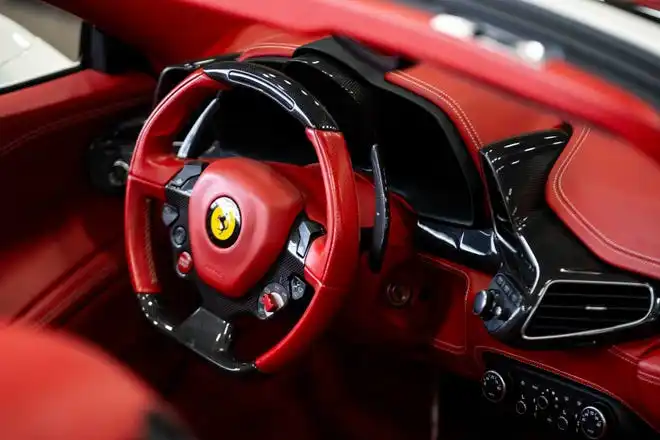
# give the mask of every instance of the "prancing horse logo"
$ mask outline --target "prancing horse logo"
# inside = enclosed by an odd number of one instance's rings
[[[241,218],[240,211],[236,203],[228,197],[220,197],[213,202],[208,209],[207,220],[207,230],[209,237],[213,243],[223,248],[229,247],[235,243],[240,232],[241,222]]]

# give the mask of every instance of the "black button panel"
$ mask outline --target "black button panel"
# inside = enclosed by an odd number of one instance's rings
[[[487,290],[491,298],[491,308],[480,315],[484,320],[487,329],[491,332],[495,332],[505,325],[510,318],[514,316],[523,303],[525,298],[522,292],[511,280],[508,276],[503,273],[498,273],[491,282]]]
[[[554,431],[563,438],[585,439],[594,440],[624,438],[652,438],[653,432],[650,427],[621,403],[609,396],[591,388],[495,353],[485,352],[484,363],[489,373],[503,378],[506,396],[493,405],[514,417],[539,427],[540,431]],[[493,399],[488,396],[485,398],[493,404]]]

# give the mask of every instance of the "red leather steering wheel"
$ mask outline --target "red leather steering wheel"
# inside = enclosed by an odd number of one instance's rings
[[[132,282],[146,317],[156,326],[225,370],[236,372],[255,370],[272,373],[294,359],[322,332],[338,309],[351,285],[359,257],[359,227],[356,188],[349,154],[342,134],[331,116],[319,102],[299,84],[278,71],[256,64],[241,62],[218,62],[192,74],[163,99],[147,120],[139,136],[129,173],[125,206],[126,245]],[[173,152],[172,142],[194,109],[223,91],[234,87],[248,87],[271,99],[302,123],[318,157],[326,201],[324,218],[311,219],[308,211],[313,195],[268,164],[245,158],[233,158],[199,161],[186,159],[188,148],[218,99],[213,99],[194,125],[176,156]],[[156,273],[151,244],[151,210],[163,203],[162,218],[169,230],[178,275],[197,284],[202,300],[201,306],[186,319],[175,321],[159,299],[160,286]],[[296,302],[308,305],[296,324],[282,340],[254,361],[239,361],[232,355],[233,317],[246,312],[265,320]]]

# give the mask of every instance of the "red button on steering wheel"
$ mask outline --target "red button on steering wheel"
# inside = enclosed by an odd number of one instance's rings
[[[299,84],[278,71],[257,64],[220,61],[193,73],[165,98],[149,117],[138,139],[128,178],[125,212],[127,253],[132,282],[146,316],[153,324],[225,370],[236,372],[255,370],[273,372],[292,361],[323,331],[339,308],[352,283],[359,256],[359,231],[356,189],[350,158],[341,132],[321,103]],[[293,173],[309,174],[309,167],[287,167],[287,178],[270,164],[245,158],[220,159],[192,164],[185,156],[198,131],[217,103],[215,98],[198,119],[176,157],[172,152],[172,142],[192,112],[208,98],[234,87],[250,88],[273,100],[300,122],[317,154],[325,193],[325,216],[308,213],[311,204],[318,206],[317,196],[294,184]],[[159,300],[160,287],[152,254],[150,218],[154,200],[172,205],[180,212],[170,229],[183,228],[188,234],[179,234],[173,248],[175,255],[189,254],[187,273],[179,273],[198,285],[203,300],[200,308],[183,321],[174,322]],[[305,280],[313,297],[295,326],[280,342],[252,362],[237,361],[231,354],[232,317],[239,312],[251,313],[264,319],[297,298],[288,280],[295,280],[299,289],[301,278]],[[264,311],[263,294],[278,305]]]

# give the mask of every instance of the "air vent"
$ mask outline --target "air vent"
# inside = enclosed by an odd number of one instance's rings
[[[635,326],[645,320],[653,309],[654,297],[653,289],[649,285],[630,283],[590,282],[568,281],[555,281],[547,286],[538,306],[532,313],[523,328],[523,336],[528,339],[544,339],[595,334]]]

